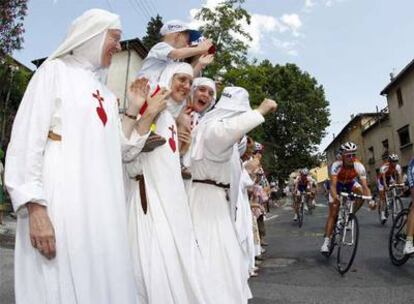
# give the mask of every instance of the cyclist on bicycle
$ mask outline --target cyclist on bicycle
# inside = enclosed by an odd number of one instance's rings
[[[331,167],[331,183],[329,197],[329,211],[325,229],[325,235],[324,242],[321,248],[321,253],[328,253],[331,239],[335,223],[338,215],[339,207],[339,198],[338,193],[343,192],[353,192],[369,196],[372,195],[367,184],[366,171],[364,166],[356,157],[357,145],[351,142],[346,142],[345,144],[341,145],[342,159],[334,162]],[[356,200],[355,213],[362,205],[364,200]]]
[[[399,158],[397,154],[390,154],[384,163],[380,168],[379,176],[378,181],[378,185],[377,185],[379,193],[380,200],[381,220],[386,222],[385,209],[386,199],[385,195],[389,188],[389,186],[396,183],[401,184],[402,182],[402,170],[400,165],[398,164]]]
[[[413,238],[414,232],[414,208],[412,202],[411,204],[410,210],[409,212],[407,222],[407,233],[405,246],[403,250],[403,253],[407,255],[409,254],[413,254],[414,252]],[[407,169],[407,177],[411,195],[411,200],[413,203],[414,199],[414,157],[410,162]]]
[[[294,198],[293,202],[294,216],[293,220],[297,222],[300,203],[301,195],[304,192],[310,192],[311,190],[312,185],[313,181],[312,177],[309,174],[309,170],[306,168],[300,170],[300,173],[296,178],[294,182],[294,190],[293,192]]]

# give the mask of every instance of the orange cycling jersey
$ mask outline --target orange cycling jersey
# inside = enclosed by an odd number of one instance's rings
[[[344,167],[342,161],[337,161],[333,163],[331,170],[331,175],[333,176],[337,176],[337,181],[341,183],[348,183],[352,182],[355,178],[360,177],[364,178],[366,175],[364,166],[357,160],[355,160],[353,166],[349,168]]]

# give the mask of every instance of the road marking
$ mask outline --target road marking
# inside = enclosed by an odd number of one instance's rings
[[[274,219],[274,218],[278,218],[280,216],[276,214],[269,217],[267,217],[263,220],[265,221],[268,221]]]

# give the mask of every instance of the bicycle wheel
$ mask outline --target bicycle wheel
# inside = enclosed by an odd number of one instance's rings
[[[397,216],[394,221],[390,231],[388,248],[389,250],[389,254],[392,264],[397,265],[395,266],[400,266],[407,262],[409,256],[403,254],[403,250],[405,245],[406,237],[406,227],[409,209],[403,209]]]
[[[392,211],[392,218],[394,222],[395,220],[395,219],[399,213],[403,210],[403,205],[402,200],[398,197],[397,197],[393,200]]]
[[[348,224],[340,231],[339,236],[337,255],[337,266],[338,272],[342,275],[346,273],[350,268],[354,260],[356,253],[358,245],[359,235],[359,228],[358,221],[356,216],[352,214],[349,214]]]
[[[301,201],[298,214],[298,222],[299,228],[301,228],[303,224],[304,212],[304,205],[303,201]]]

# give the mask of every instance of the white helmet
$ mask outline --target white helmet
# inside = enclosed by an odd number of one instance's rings
[[[302,175],[306,175],[305,176],[309,174],[309,170],[306,168],[302,168],[304,169],[300,170],[300,172]]]
[[[351,153],[355,153],[357,150],[357,145],[352,142],[347,142],[343,144],[342,144],[340,148],[341,149],[343,154]]]
[[[388,157],[389,161],[394,162],[398,162],[399,160],[399,156],[396,154],[390,154]]]

